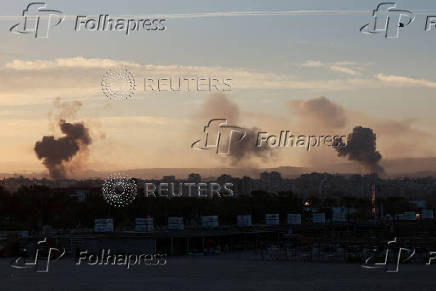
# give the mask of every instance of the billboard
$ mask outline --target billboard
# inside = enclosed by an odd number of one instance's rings
[[[399,219],[402,220],[411,221],[415,221],[416,219],[416,213],[413,211],[408,211],[406,212],[405,212],[401,215],[400,215]]]
[[[112,232],[114,231],[114,227],[113,220],[114,219],[108,218],[104,219],[95,219],[94,228],[94,232]]]
[[[135,223],[135,230],[138,231],[153,231],[154,229],[154,227],[153,218],[136,218]]]
[[[318,223],[325,224],[325,213],[313,213],[312,222],[314,223]]]
[[[252,224],[252,216],[250,215],[237,215],[237,226],[242,227],[251,226]]]
[[[422,219],[434,219],[434,216],[433,209],[423,209],[422,212]]]
[[[346,222],[346,216],[347,208],[341,207],[332,207],[332,221],[335,222]]]
[[[201,227],[206,228],[215,228],[219,226],[218,216],[201,216]]]
[[[297,225],[301,224],[301,214],[288,214],[287,219],[287,223],[291,225]]]
[[[266,214],[265,216],[265,220],[267,225],[279,225],[280,223],[280,221],[279,214]]]
[[[184,230],[184,222],[183,217],[168,217],[168,229],[171,230]]]

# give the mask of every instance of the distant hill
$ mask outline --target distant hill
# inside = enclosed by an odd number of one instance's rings
[[[388,176],[391,177],[406,176],[415,177],[436,176],[436,158],[431,157],[429,158],[403,158],[387,160],[382,160],[380,164],[385,170]],[[342,163],[330,165],[328,168],[318,169],[316,170],[318,171],[334,173],[361,173],[362,170],[359,164],[350,162],[346,162]]]
[[[258,178],[260,174],[265,171],[277,171],[287,178],[297,177],[304,173],[319,172],[346,174],[356,173],[361,174],[362,170],[359,164],[347,161],[343,163],[332,164],[324,168],[309,168],[285,166],[274,168],[154,168],[132,169],[121,171],[87,171],[80,174],[80,176],[73,178],[101,178],[106,177],[112,173],[121,172],[133,177],[150,179],[154,178],[159,179],[163,176],[173,175],[177,178],[186,178],[191,173],[197,173],[206,178],[217,177],[223,174],[228,174],[235,177],[239,177],[248,176],[254,178]],[[391,177],[397,177],[402,176],[415,177],[436,176],[436,158],[405,158],[388,160],[384,160],[380,163],[385,169],[386,173]],[[48,175],[45,173],[27,173],[22,176],[29,177],[41,178]],[[9,177],[17,176],[21,175],[17,173],[11,174],[8,173],[4,174],[0,174],[0,177]]]

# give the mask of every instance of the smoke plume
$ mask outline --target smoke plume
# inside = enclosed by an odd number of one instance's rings
[[[67,163],[69,162],[81,152],[88,152],[88,147],[92,142],[88,128],[82,123],[69,123],[62,119],[59,122],[59,126],[61,131],[65,136],[56,139],[54,136],[44,136],[41,141],[36,142],[34,149],[38,159],[42,160],[44,165],[49,171],[50,176],[54,179],[62,179],[66,177],[68,172],[68,167]],[[78,167],[76,162],[74,167]]]
[[[215,117],[225,118],[228,122],[233,124],[238,123],[241,115],[240,110],[238,105],[232,101],[228,99],[226,95],[222,93],[215,93],[210,95],[210,97],[202,104],[201,109],[196,115],[200,118],[204,120],[208,120]]]
[[[225,159],[233,166],[241,166],[241,162],[246,165],[253,163],[255,158],[265,159],[272,156],[274,152],[270,146],[266,144],[262,145],[262,147],[256,147],[257,132],[261,130],[255,127],[244,127],[245,133],[245,137],[239,141],[231,144],[231,149]],[[206,100],[197,116],[201,118],[202,120],[207,121],[214,118],[226,119],[229,125],[238,126],[243,126],[240,122],[241,110],[237,104],[227,98],[227,96],[221,93],[213,94]],[[229,140],[223,137],[222,143],[226,144],[230,142]],[[210,132],[210,136],[216,133]]]
[[[364,168],[368,173],[375,173],[381,175],[385,175],[384,169],[378,163],[382,157],[380,153],[376,149],[376,135],[371,128],[365,128],[358,126],[353,128],[353,132],[347,136],[347,144],[345,145],[341,139],[336,139],[333,145],[338,152],[338,156],[342,157],[346,157],[350,160],[359,162]]]
[[[347,123],[346,110],[341,106],[323,96],[306,100],[292,100],[288,101],[289,109],[298,117],[301,122],[298,126],[300,128],[317,129],[315,128],[328,129],[335,129],[344,127]]]
[[[71,102],[62,102],[60,97],[57,97],[53,103],[53,109],[49,112],[48,116],[49,120],[49,129],[51,132],[55,132],[55,129],[61,119],[67,120],[72,119],[76,119],[78,113],[81,108],[82,104],[80,101],[75,100]]]
[[[272,157],[274,152],[273,152],[271,147],[267,144],[263,144],[261,148],[256,146],[257,135],[260,130],[257,128],[245,128],[246,134],[244,139],[237,143],[232,144],[229,154],[232,166],[237,166],[241,161],[248,162],[253,158],[267,159],[268,157]]]

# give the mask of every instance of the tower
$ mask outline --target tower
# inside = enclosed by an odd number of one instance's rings
[[[375,184],[372,184],[371,201],[371,214],[374,219],[376,218],[376,203],[375,205],[376,197],[375,188]]]

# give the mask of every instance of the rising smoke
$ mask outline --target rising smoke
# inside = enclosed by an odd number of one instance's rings
[[[272,156],[274,152],[270,146],[266,145],[260,147],[256,147],[257,134],[260,129],[253,127],[249,128],[244,128],[246,133],[245,137],[240,141],[231,144],[231,148],[225,160],[232,166],[241,166],[241,163],[245,165],[255,163],[255,159],[266,159]],[[205,121],[215,118],[226,119],[230,125],[238,126],[242,126],[240,119],[241,111],[238,105],[230,100],[223,93],[214,93],[206,100],[197,116]],[[227,140],[223,140],[224,143],[230,142]]]
[[[82,152],[88,152],[88,147],[92,142],[88,128],[82,123],[69,123],[62,119],[59,122],[59,126],[61,131],[65,136],[56,139],[54,136],[44,136],[41,141],[36,142],[34,149],[38,157],[49,171],[50,176],[54,179],[61,179],[66,178],[69,169],[68,162],[72,161],[73,158],[78,156]]]
[[[341,106],[321,95],[320,97],[303,100],[290,100],[287,102],[290,110],[298,117],[301,122],[298,126],[298,128],[306,128],[311,130],[319,128],[323,130],[328,129],[332,129],[343,128],[347,123],[347,118],[345,109]]]
[[[231,149],[229,153],[230,161],[232,166],[236,166],[242,161],[250,161],[254,158],[266,159],[274,155],[272,149],[269,145],[264,145],[261,147],[256,146],[257,135],[260,130],[257,128],[246,128],[246,134],[244,139],[237,143],[231,145]]]
[[[371,128],[366,128],[359,126],[353,128],[353,132],[348,135],[347,140],[346,146],[342,140],[343,139],[336,139],[333,145],[338,152],[338,156],[342,157],[346,157],[350,160],[359,162],[364,168],[368,173],[375,173],[381,175],[385,175],[385,171],[378,163],[382,157],[380,153],[376,149],[376,135]]]

